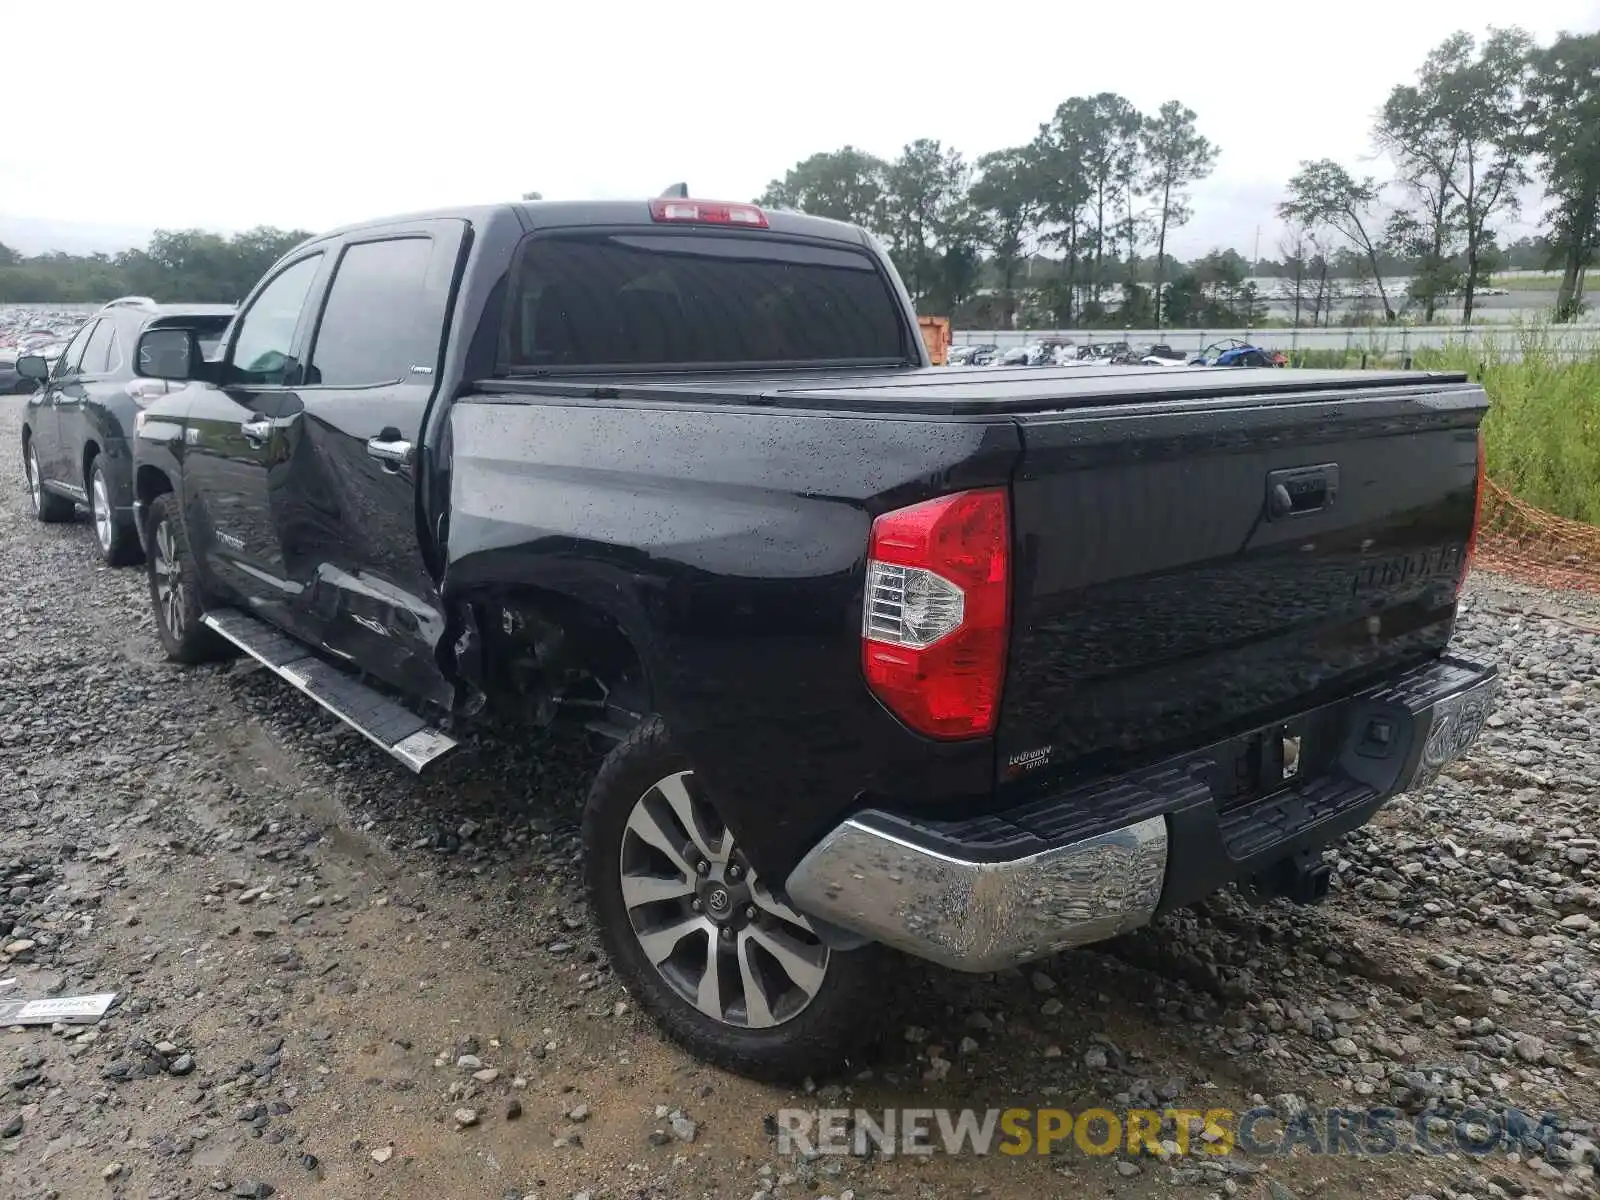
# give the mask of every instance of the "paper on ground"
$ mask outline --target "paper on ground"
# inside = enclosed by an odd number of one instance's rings
[[[118,993],[96,994],[32,1000],[14,999],[0,1002],[0,1026],[52,1024],[59,1022],[69,1024],[92,1024],[98,1022],[117,998]]]

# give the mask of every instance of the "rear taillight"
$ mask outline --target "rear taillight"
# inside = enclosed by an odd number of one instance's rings
[[[768,228],[768,222],[764,212],[756,205],[683,199],[660,198],[649,201],[652,218],[658,222],[674,222],[739,226],[753,228]]]
[[[956,493],[878,516],[871,529],[863,617],[863,669],[872,693],[913,730],[930,737],[950,740],[990,735],[996,727],[1007,647],[1009,594],[1009,530],[1007,498],[1003,488]]]

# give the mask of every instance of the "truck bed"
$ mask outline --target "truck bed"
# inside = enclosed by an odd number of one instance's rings
[[[750,744],[750,713],[766,709],[841,732],[836,753],[895,766],[872,774],[866,794],[958,812],[991,807],[1256,730],[1402,673],[1445,652],[1472,531],[1484,392],[1457,373],[1115,368],[837,370],[490,380],[455,404],[455,454],[468,468],[455,487],[451,560],[464,575],[483,569],[461,560],[559,545],[565,559],[615,556],[593,540],[645,554],[643,575],[699,578],[683,627],[720,629],[720,640],[677,652],[698,669],[680,682],[705,698],[699,715],[709,741],[731,735],[735,712]],[[867,531],[875,515],[941,492],[984,486],[1009,487],[1012,543],[1009,648],[998,729],[983,754],[984,796],[976,796],[973,750],[884,733],[859,674],[859,631]],[[742,620],[737,638],[725,618],[696,616],[701,606],[762,609],[747,597],[754,579],[769,580],[783,614]],[[1323,730],[1295,728],[1311,773],[1333,752]],[[1246,800],[1273,764],[1242,760],[1237,795]],[[940,763],[940,779],[911,769],[912,762]],[[725,655],[726,670],[707,669],[708,658]],[[771,667],[750,678],[752,660]]]

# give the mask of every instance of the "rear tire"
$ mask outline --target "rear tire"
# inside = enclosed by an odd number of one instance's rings
[[[114,567],[128,565],[138,562],[142,555],[135,525],[131,519],[117,513],[110,500],[111,488],[102,457],[97,455],[92,463],[89,480],[90,513],[100,554],[106,564]]]
[[[74,503],[45,489],[35,444],[31,437],[24,447],[24,466],[31,502],[37,520],[43,523],[61,523],[72,520],[76,512]]]
[[[877,946],[847,952],[826,948],[803,917],[774,896],[751,870],[659,718],[649,718],[609,754],[589,793],[583,820],[588,893],[617,976],[667,1036],[707,1062],[759,1080],[788,1080],[835,1071],[874,1033],[882,952]]]
[[[226,659],[235,653],[232,645],[203,623],[204,601],[199,575],[175,497],[170,493],[157,496],[150,505],[146,528],[147,571],[157,632],[167,656],[178,663],[193,664]]]

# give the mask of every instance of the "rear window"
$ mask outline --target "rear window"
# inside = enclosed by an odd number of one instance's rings
[[[631,233],[626,234],[536,237],[527,241],[515,279],[506,351],[511,370],[652,365],[807,363],[908,360],[905,332],[897,299],[872,257],[852,250],[738,235]]]

